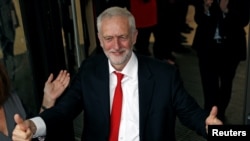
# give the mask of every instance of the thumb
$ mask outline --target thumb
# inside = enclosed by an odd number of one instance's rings
[[[17,125],[19,125],[20,129],[24,131],[26,131],[28,127],[26,126],[23,119],[19,114],[15,114],[14,117],[14,119]]]
[[[206,124],[209,125],[221,125],[224,123],[222,121],[217,118],[218,109],[217,106],[213,106],[210,112],[210,114],[206,120]]]
[[[215,106],[213,106],[210,112],[210,115],[209,116],[213,118],[215,118],[216,117],[218,112],[218,108]]]

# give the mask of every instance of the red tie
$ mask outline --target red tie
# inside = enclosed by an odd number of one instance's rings
[[[114,72],[117,76],[117,84],[114,95],[112,108],[111,115],[110,132],[109,141],[118,141],[119,129],[121,116],[122,106],[122,92],[121,81],[124,75],[120,73]]]

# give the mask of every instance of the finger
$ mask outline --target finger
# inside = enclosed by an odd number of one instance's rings
[[[15,114],[14,117],[15,122],[19,125],[20,129],[24,131],[27,130],[27,126],[25,126],[24,121],[20,115],[19,114]]]
[[[46,83],[50,83],[53,79],[53,74],[51,73],[48,78],[46,82]]]
[[[217,106],[213,106],[210,112],[210,116],[214,118],[217,116],[218,110]]]
[[[70,74],[67,72],[66,72],[64,81],[62,83],[66,88],[69,84],[70,80]]]
[[[57,76],[56,80],[60,81],[61,82],[62,81],[63,71],[64,70],[60,70],[59,74]]]
[[[19,114],[15,114],[14,117],[15,122],[18,124],[22,123],[23,121],[23,120]]]
[[[224,123],[222,121],[217,118],[218,109],[217,106],[213,106],[210,112],[209,119],[210,119],[210,123],[208,124],[217,125],[221,125]]]
[[[61,82],[65,82],[64,81],[67,76],[67,71],[65,70],[63,70],[61,76],[61,80],[60,78]]]
[[[70,80],[69,74],[67,78],[66,77],[63,83],[64,88],[65,87],[68,87]]]
[[[68,76],[69,78],[69,72],[68,74],[67,70],[63,70],[62,74],[61,75],[60,82],[64,85],[68,82],[66,81],[70,81],[69,80]]]

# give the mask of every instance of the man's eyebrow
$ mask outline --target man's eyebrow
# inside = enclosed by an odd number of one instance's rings
[[[124,37],[122,36],[128,37],[130,35],[126,34],[122,34],[120,35],[103,35],[104,38],[111,37]]]

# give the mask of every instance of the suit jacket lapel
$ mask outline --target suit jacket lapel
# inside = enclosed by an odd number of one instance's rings
[[[100,104],[101,105],[97,105],[100,107],[100,113],[103,113],[105,118],[106,120],[107,118],[107,122],[109,122],[110,114],[110,100],[109,95],[110,91],[109,86],[109,71],[108,62],[107,58],[102,58],[98,61],[100,62],[98,66],[96,66],[96,68],[95,72],[97,77],[96,86],[96,95],[98,100]],[[102,114],[101,116],[103,116]]]
[[[139,78],[138,76],[139,90],[139,102],[140,126],[140,135],[144,134],[143,133],[143,130],[145,126],[149,109],[151,106],[151,101],[153,93],[154,85],[155,83],[153,79],[152,78],[152,74],[150,71],[149,66],[145,63],[147,62],[143,61],[139,56],[138,59],[138,72]]]

